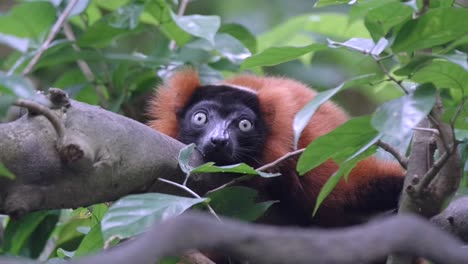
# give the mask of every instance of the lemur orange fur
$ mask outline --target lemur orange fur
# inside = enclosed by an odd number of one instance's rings
[[[241,75],[224,81],[223,83],[246,87],[256,91],[259,98],[263,117],[270,128],[261,160],[265,164],[272,162],[293,150],[293,135],[292,124],[295,114],[316,95],[316,92],[302,83],[289,79],[274,77],[260,77],[252,75]],[[328,221],[331,225],[342,224],[338,218],[344,215],[345,204],[359,204],[358,189],[365,187],[367,182],[380,177],[402,177],[405,173],[398,163],[379,160],[372,156],[360,162],[352,171],[348,177],[348,181],[341,180],[332,192],[322,204],[318,214],[319,222]],[[201,85],[196,70],[186,69],[177,73],[158,89],[156,97],[151,101],[150,110],[151,121],[148,123],[151,127],[167,135],[175,138],[178,130],[176,112],[186,104],[195,90]],[[302,207],[312,209],[321,188],[327,180],[339,167],[333,162],[329,160],[300,178],[295,174],[295,161],[286,165],[288,170],[294,173],[285,173],[286,169],[281,171],[284,175],[279,177],[289,177],[284,188],[288,188],[294,202],[307,203]],[[303,148],[318,137],[331,131],[345,122],[349,119],[348,115],[340,108],[331,102],[325,102],[316,112],[300,138],[298,147]]]

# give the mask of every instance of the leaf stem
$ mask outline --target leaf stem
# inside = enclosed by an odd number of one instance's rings
[[[158,182],[159,181],[172,185],[181,189],[187,192],[196,198],[203,198],[200,196],[189,188],[185,186],[175,182],[162,178],[158,178]],[[209,204],[206,204],[207,207],[211,214],[220,222],[222,222],[220,218]]]

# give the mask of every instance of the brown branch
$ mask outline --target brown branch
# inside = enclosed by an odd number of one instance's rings
[[[387,78],[394,82],[396,84],[402,89],[405,94],[409,94],[409,93],[403,85],[401,80],[398,80],[393,76],[391,74],[388,70],[382,63],[382,59],[376,56],[374,56],[370,55],[382,71]]]
[[[245,260],[251,263],[267,263],[271,264],[288,263],[302,264],[309,263],[319,264],[324,263],[367,263],[383,259],[390,253],[397,253],[406,255],[423,257],[435,262],[449,264],[468,263],[468,251],[462,248],[463,244],[458,240],[418,217],[407,215],[402,215],[376,221],[360,226],[338,230],[302,228],[285,228],[254,224],[248,224],[226,219],[221,223],[212,218],[205,215],[191,213],[154,225],[145,235],[121,245],[114,250],[105,251],[94,256],[86,257],[71,262],[75,264],[102,263],[139,263],[143,264],[156,262],[165,256],[179,255],[192,248],[199,248],[203,250],[211,249],[238,260]]]
[[[455,125],[455,123],[457,119],[460,115],[461,112],[463,111],[468,97],[463,97],[461,102],[456,111],[454,115],[451,119],[450,121],[450,125],[452,128],[453,129]],[[468,116],[468,113],[467,114]]]
[[[90,84],[93,84],[96,79],[96,78],[90,67],[84,60],[80,59],[77,59],[77,64],[85,77]],[[68,23],[64,23],[63,28],[64,33],[68,40],[75,42],[76,38],[73,31],[71,27]],[[105,96],[99,88],[98,85],[94,84],[95,85],[92,85],[99,99],[100,105],[101,105],[106,108],[107,102]],[[75,51],[79,52],[81,51],[79,47],[74,43],[72,46]]]
[[[297,150],[287,153],[281,157],[274,161],[270,163],[264,165],[256,169],[256,171],[266,171],[277,166],[278,165],[282,162],[289,159],[299,155],[303,153],[305,151],[305,147],[301,149]]]
[[[156,131],[145,125],[98,107],[88,105],[69,99],[69,107],[57,107],[51,103],[52,110],[43,105],[32,104],[31,108],[49,118],[38,115],[29,115],[9,123],[0,123],[0,161],[17,177],[13,181],[0,176],[0,213],[19,216],[25,213],[38,210],[58,208],[72,208],[114,200],[131,193],[155,191],[179,195],[184,194],[179,188],[169,186],[156,180],[162,175],[173,182],[182,182],[185,176],[178,168],[177,155],[185,145]],[[191,178],[186,186],[199,193],[204,193],[208,190],[220,185],[218,178],[207,174]],[[194,152],[191,163],[196,166],[202,164],[202,157]],[[61,149],[57,142],[62,132],[65,139]],[[19,105],[28,106],[27,101],[20,101]],[[62,162],[65,155],[69,158],[67,163]],[[64,133],[60,124],[66,125]]]
[[[403,156],[399,151],[392,146],[380,140],[378,140],[375,145],[381,148],[395,157],[402,167],[406,169],[408,164],[408,158]]]
[[[182,16],[184,14],[190,0],[182,0],[179,7],[177,14],[178,16]],[[169,49],[171,50],[175,50],[176,46],[177,45],[175,40],[171,40],[170,44],[169,45]]]
[[[47,38],[38,50],[34,57],[33,57],[29,63],[25,68],[22,73],[22,75],[26,75],[30,73],[39,60],[39,59],[48,48],[49,48],[50,44],[58,33],[60,29],[65,22],[68,16],[72,10],[74,6],[78,3],[79,0],[71,0],[66,7],[56,22],[53,26]]]

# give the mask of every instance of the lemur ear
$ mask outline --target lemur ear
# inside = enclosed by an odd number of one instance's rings
[[[150,120],[147,124],[152,128],[169,136],[175,138],[178,132],[179,128],[177,119],[177,115],[190,99],[197,88],[200,87],[200,82],[198,72],[190,68],[186,68],[176,73],[172,76],[163,84],[156,89],[155,93],[151,99],[148,111],[148,113]]]

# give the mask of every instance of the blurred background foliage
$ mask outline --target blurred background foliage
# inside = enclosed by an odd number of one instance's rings
[[[291,1],[269,0],[257,1],[233,1],[201,0],[189,1],[185,15],[195,14],[220,16],[222,25],[219,31],[230,35],[218,33],[219,43],[224,46],[213,49],[208,43],[192,38],[185,32],[176,29],[171,25],[159,26],[169,14],[158,14],[157,8],[166,7],[177,12],[176,1],[153,1],[153,7],[148,8],[147,1],[95,1],[81,0],[76,8],[75,15],[70,22],[70,27],[78,39],[79,53],[62,34],[53,42],[53,46],[43,56],[30,79],[41,90],[53,87],[64,88],[73,98],[92,104],[100,104],[111,110],[119,112],[137,120],[144,121],[144,103],[165,74],[180,64],[192,64],[200,68],[207,80],[220,78],[239,71],[239,63],[250,52],[254,54],[274,46],[303,46],[316,42],[324,43],[329,38],[339,42],[354,37],[370,38],[361,18],[350,22],[348,15],[351,6],[346,4],[314,7],[315,1],[299,0]],[[251,71],[293,77],[306,83],[319,90],[333,87],[351,77],[370,72],[378,72],[378,67],[370,58],[358,53],[343,49],[327,49],[304,55],[297,59]],[[14,9],[4,15],[3,27],[15,32],[15,36],[28,38],[27,48],[30,52],[23,53],[18,46],[14,49],[2,47],[0,62],[3,70],[21,72],[27,60],[46,37],[44,29],[52,27],[57,15],[55,8],[62,8],[67,1],[4,1],[2,5],[5,12],[14,5]],[[351,114],[355,115],[372,112],[377,104],[401,94],[398,89],[387,89],[363,87],[359,89],[347,90],[336,98]],[[95,77],[89,80],[76,65],[77,59],[85,60]],[[170,49],[170,38],[176,39],[180,48]],[[33,24],[35,28],[27,33],[24,27]],[[36,10],[36,14],[29,14],[29,8]]]
[[[352,115],[372,114],[380,106],[372,117],[372,126],[349,126],[354,130],[375,130],[394,139],[387,142],[408,144],[411,130],[431,109],[437,90],[447,111],[443,120],[454,123],[467,175],[468,168],[468,111],[466,102],[468,87],[468,19],[467,1],[433,0],[424,6],[422,0],[372,0],[360,1],[326,0],[255,0],[191,0],[79,0],[64,25],[37,62],[30,64],[31,60],[41,49],[57,20],[72,0],[40,0],[24,1],[0,0],[0,119],[10,120],[7,110],[17,97],[31,98],[36,91],[56,87],[64,89],[72,98],[110,110],[144,122],[146,103],[162,80],[178,68],[188,64],[198,68],[202,81],[208,83],[242,72],[288,76],[308,84],[318,90],[338,93],[333,98]],[[135,199],[141,199],[141,207],[134,209],[140,220],[150,223],[146,218],[159,219],[168,211],[177,214],[204,199],[196,199],[141,196],[123,198],[110,209],[104,204],[73,210],[57,210],[32,213],[18,221],[0,219],[7,223],[0,254],[17,255],[44,260],[55,257],[62,259],[91,253],[102,249],[108,238],[117,235],[122,239],[144,232],[145,225],[134,226],[135,219],[115,217],[120,205],[125,207]],[[270,204],[254,204],[254,190],[237,187],[212,196],[210,204],[218,211],[247,220],[253,220],[264,212]],[[349,84],[354,89],[342,89],[341,83],[359,76],[361,80]],[[365,146],[357,145],[348,154],[360,152]],[[216,196],[223,200],[225,208],[216,206]],[[113,231],[106,225],[115,226],[115,220],[120,229]],[[467,182],[463,182],[460,193],[466,192]],[[233,212],[233,208],[245,208],[243,212]],[[6,174],[0,165],[0,176]],[[172,206],[185,209],[176,212]]]

